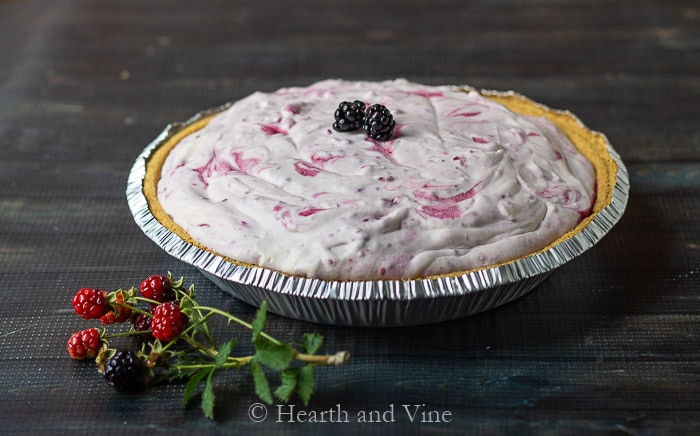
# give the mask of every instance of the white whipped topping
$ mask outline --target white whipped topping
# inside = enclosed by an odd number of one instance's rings
[[[381,82],[322,81],[305,88],[284,88],[272,93],[253,93],[211,119],[207,126],[183,139],[167,157],[158,186],[158,198],[165,211],[194,239],[218,254],[246,263],[259,265],[289,274],[322,279],[353,280],[412,278],[462,271],[515,259],[540,249],[574,227],[590,211],[595,194],[595,170],[560,131],[546,119],[519,115],[475,92],[462,92],[446,86],[428,86],[401,80]],[[392,113],[397,123],[393,139],[382,143],[367,138],[363,131],[340,133],[331,128],[334,112],[341,100],[384,104]]]

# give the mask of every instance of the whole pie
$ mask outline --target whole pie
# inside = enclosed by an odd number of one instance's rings
[[[616,166],[605,151],[606,141],[569,113],[552,110],[516,94],[482,92],[466,87],[424,85],[400,79],[382,82],[327,80],[304,87],[283,88],[271,93],[256,92],[190,124],[157,148],[147,162],[144,192],[151,212],[161,224],[188,242],[240,265],[265,267],[286,275],[338,281],[413,279],[463,273],[528,256],[571,236],[610,200]],[[358,125],[339,130],[335,116],[340,106],[359,101],[362,108],[381,107],[390,112],[391,131],[379,136]]]

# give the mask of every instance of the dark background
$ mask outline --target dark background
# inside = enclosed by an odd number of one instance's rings
[[[700,131],[698,123],[700,88],[700,4],[691,0],[389,1],[176,1],[0,0],[0,425],[6,433],[222,432],[232,434],[306,432],[538,434],[691,434],[700,432]],[[181,384],[157,387],[138,397],[118,394],[102,380],[92,363],[71,361],[65,347],[70,333],[96,325],[74,315],[69,299],[82,286],[111,290],[137,285],[147,274],[171,272],[195,284],[203,303],[250,318],[255,310],[218,290],[192,268],[168,256],[142,234],[131,218],[124,195],[127,174],[137,155],[167,124],[258,90],[268,91],[332,77],[375,80],[401,77],[428,84],[467,84],[481,88],[518,91],[551,107],[569,109],[593,129],[604,132],[629,168],[632,188],[627,212],[618,225],[595,247],[557,271],[535,291],[500,308],[462,320],[416,328],[360,329],[320,326],[270,315],[268,331],[284,341],[298,340],[305,331],[324,334],[326,352],[347,349],[353,354],[348,366],[316,370],[317,389],[307,411],[324,411],[339,405],[353,417],[360,411],[397,409],[395,423],[294,424],[250,421],[247,412],[256,399],[248,371],[221,373],[216,379],[217,421],[206,420],[196,405],[180,408]],[[452,423],[413,424],[398,410],[402,404],[425,404],[430,410],[451,411]]]

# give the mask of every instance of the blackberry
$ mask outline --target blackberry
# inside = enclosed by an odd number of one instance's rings
[[[334,130],[341,132],[356,130],[362,128],[365,112],[365,104],[358,100],[352,101],[354,102],[343,101],[336,110],[334,114],[335,121],[333,125]]]
[[[380,141],[384,141],[391,138],[395,124],[392,113],[383,105],[379,104],[374,104],[366,110],[363,127],[368,136],[373,139]]]
[[[147,369],[143,363],[135,353],[131,351],[118,350],[106,363],[103,375],[108,383],[118,390],[125,392],[132,393],[140,391],[144,389],[146,385],[146,373]]]

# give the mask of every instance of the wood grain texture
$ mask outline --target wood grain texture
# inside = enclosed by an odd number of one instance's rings
[[[700,430],[700,225],[700,137],[698,131],[700,7],[688,0],[434,1],[351,2],[311,0],[286,4],[255,1],[172,1],[0,0],[0,392],[0,425],[10,433],[120,433],[183,432],[259,434],[315,433],[578,434],[697,434]],[[270,315],[269,331],[284,340],[296,340],[307,330],[324,334],[326,351],[348,349],[353,355],[349,366],[317,370],[317,391],[306,411],[330,410],[340,404],[353,423],[276,423],[273,406],[265,423],[253,423],[247,409],[257,400],[247,373],[221,374],[217,379],[217,422],[207,421],[196,407],[179,408],[182,385],[161,386],[141,396],[118,395],[98,377],[92,364],[70,361],[64,347],[70,333],[88,326],[73,314],[68,300],[80,286],[113,288],[133,286],[150,273],[171,271],[195,283],[205,303],[251,317],[255,310],[220,292],[197,272],[160,251],[133,223],[124,196],[127,174],[137,154],[170,122],[184,120],[196,112],[257,91],[305,84],[328,77],[383,79],[402,77],[429,84],[467,84],[481,88],[517,91],[551,107],[569,109],[593,129],[606,134],[629,168],[632,188],[627,212],[618,225],[598,245],[556,272],[532,293],[501,308],[462,320],[417,328],[358,329],[317,326]],[[411,423],[399,406],[418,404],[452,414],[450,423]],[[385,411],[394,404],[396,423],[357,423],[355,418],[360,411]]]

